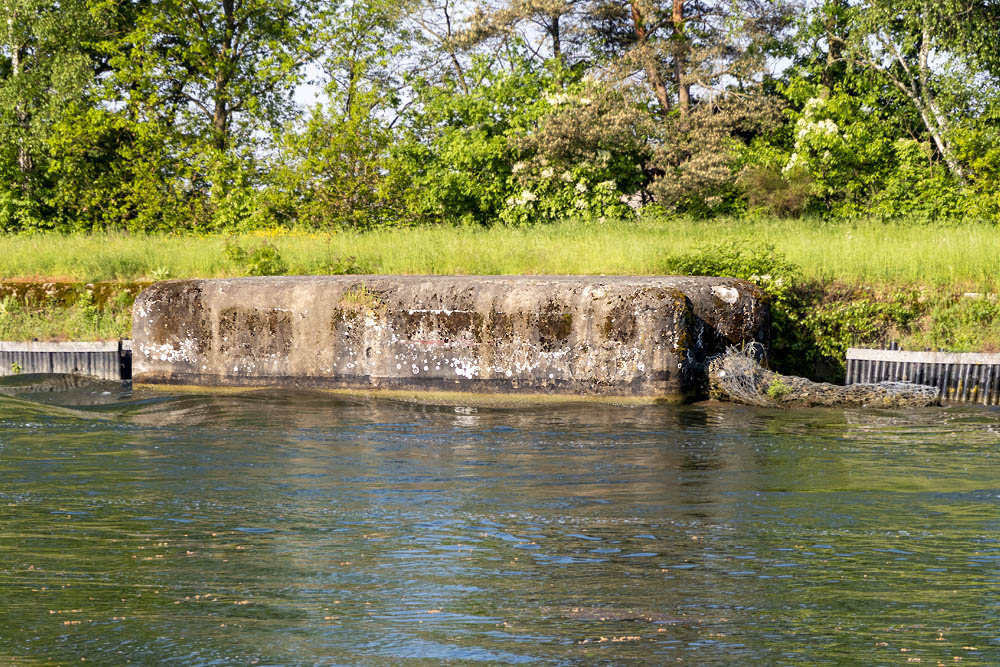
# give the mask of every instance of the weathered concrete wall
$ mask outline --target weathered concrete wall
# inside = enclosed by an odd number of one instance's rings
[[[133,317],[133,377],[135,382],[222,385],[264,385],[662,396],[677,399],[704,391],[703,359],[727,346],[751,340],[767,341],[770,317],[759,290],[745,281],[721,278],[658,277],[329,276],[170,281],[152,285],[136,299]]]

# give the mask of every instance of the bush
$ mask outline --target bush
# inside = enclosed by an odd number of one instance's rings
[[[248,276],[282,275],[288,273],[288,267],[282,258],[277,248],[270,243],[264,242],[251,250],[244,249],[235,239],[229,238],[224,245],[224,253],[229,261],[242,267]]]
[[[748,166],[742,170],[736,181],[746,193],[750,208],[758,208],[781,217],[793,217],[806,210],[812,191],[812,178],[806,170],[793,170],[785,175],[777,169],[761,166]]]

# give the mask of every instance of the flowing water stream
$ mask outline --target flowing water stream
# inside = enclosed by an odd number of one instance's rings
[[[1000,411],[982,406],[909,411],[820,410],[778,411],[715,405],[624,407],[588,403],[503,409],[431,406],[313,393],[182,394],[118,395],[73,388],[27,399],[0,397],[0,664],[196,665],[599,664],[795,665],[1000,664]]]

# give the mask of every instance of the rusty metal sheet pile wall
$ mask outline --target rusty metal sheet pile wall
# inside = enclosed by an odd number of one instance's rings
[[[846,368],[847,372],[847,384],[893,381],[911,382],[937,387],[941,399],[946,401],[980,403],[988,405],[1000,405],[1000,354],[931,352],[850,348],[847,352]]]
[[[0,342],[0,376],[12,375],[15,371],[21,373],[54,373],[82,375],[108,380],[128,380],[130,372],[130,344],[125,341],[91,343],[81,342],[49,343],[37,342]]]

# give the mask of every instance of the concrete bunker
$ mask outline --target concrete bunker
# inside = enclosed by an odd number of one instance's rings
[[[355,388],[659,397],[674,400],[704,395],[707,389],[706,359],[730,346],[754,341],[767,344],[770,315],[760,290],[746,281],[728,278],[689,277],[495,276],[306,276],[167,281],[152,285],[137,298],[133,313],[133,377],[137,383]]]

